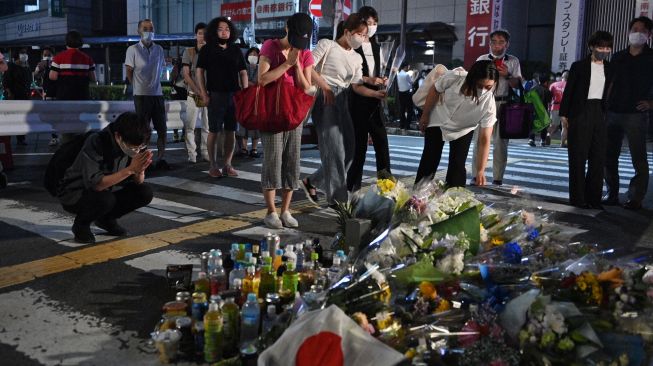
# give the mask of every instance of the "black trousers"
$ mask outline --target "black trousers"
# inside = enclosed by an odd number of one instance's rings
[[[601,203],[606,152],[606,123],[604,114],[602,110],[600,100],[590,99],[587,103],[585,110],[577,117],[569,121],[568,149],[569,169],[569,194],[570,204],[575,206],[592,205],[597,205]],[[585,168],[587,164],[587,172]]]
[[[424,147],[415,182],[415,185],[424,179],[431,180],[434,176],[440,162],[445,141],[443,141],[441,127],[428,127],[425,132],[425,140]],[[449,143],[450,148],[448,165],[446,177],[446,183],[448,187],[464,187],[466,182],[466,172],[465,165],[473,135],[473,130],[471,132]]]
[[[63,205],[64,210],[76,214],[75,224],[88,225],[99,219],[106,220],[119,218],[141,207],[147,206],[153,200],[153,192],[151,188],[148,184],[144,184],[128,183],[121,189],[114,192],[108,191],[103,191],[85,190],[80,199],[75,205]]]
[[[361,188],[363,171],[368,145],[368,133],[372,140],[375,152],[376,166],[377,173],[383,170],[390,174],[390,160],[387,133],[381,115],[381,109],[378,100],[373,98],[355,97],[354,95],[352,106],[350,110],[354,127],[355,139],[355,145],[353,161],[347,173],[347,187],[349,191],[355,191]]]
[[[410,123],[415,119],[414,106],[412,99],[412,95],[410,91],[405,92],[398,92],[399,99],[400,115],[400,127],[403,129],[410,129]]]

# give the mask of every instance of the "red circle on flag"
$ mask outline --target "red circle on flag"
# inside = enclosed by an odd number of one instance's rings
[[[311,14],[315,17],[322,17],[322,12],[321,8],[322,4],[322,0],[311,0],[309,4],[309,10]]]
[[[334,333],[325,331],[307,338],[301,345],[296,353],[295,362],[295,366],[312,366],[318,364],[321,366],[344,366],[344,357],[341,345],[342,340],[340,336]]]

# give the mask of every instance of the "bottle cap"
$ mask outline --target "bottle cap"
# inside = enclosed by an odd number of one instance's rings
[[[278,256],[282,256],[283,254],[283,250],[281,249],[277,249],[275,252],[276,255]]]
[[[252,259],[252,254],[251,252],[246,252],[245,255],[246,262],[247,260],[248,262],[251,257]]]
[[[245,248],[245,244],[239,244],[239,250],[243,250],[244,252]]]
[[[312,243],[310,239],[306,239],[305,241],[305,245],[308,247],[310,247]]]
[[[343,250],[337,250],[336,252],[336,256],[341,257],[343,257],[345,255]]]
[[[256,257],[253,257],[249,258],[249,263],[254,265],[255,267],[257,264],[257,259]]]
[[[237,250],[239,249],[239,245],[236,243],[232,243],[231,245],[231,249],[233,250]]]
[[[248,266],[247,269],[247,273],[254,273],[255,271],[255,267],[253,266]]]
[[[318,253],[314,252],[312,252],[310,257],[312,261],[316,261],[320,258],[319,257]]]
[[[341,258],[336,256],[337,257],[333,257],[333,265],[340,265],[341,263]]]
[[[198,275],[198,279],[205,279],[207,276],[206,272],[199,272]]]
[[[246,251],[251,251],[252,249],[252,244],[250,243],[246,243],[245,246]]]
[[[268,264],[266,264],[261,267],[261,268],[263,272],[269,272],[271,270],[271,266]]]
[[[293,252],[294,250],[294,245],[290,244],[289,244],[287,245],[286,246],[286,251]]]
[[[270,315],[276,315],[276,309],[275,305],[268,305],[267,308],[267,314]]]
[[[242,287],[242,280],[239,278],[237,278],[233,280],[233,284],[235,288],[239,288]]]
[[[257,297],[255,293],[249,293],[247,296],[247,301],[250,302],[257,302]]]
[[[219,304],[216,302],[211,302],[209,305],[208,311],[219,311]]]
[[[261,257],[264,258],[270,257],[270,255],[269,251],[265,250],[261,252]]]

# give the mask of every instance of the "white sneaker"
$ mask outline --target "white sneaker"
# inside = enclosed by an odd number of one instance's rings
[[[283,226],[291,228],[296,228],[300,225],[298,225],[298,221],[291,215],[289,211],[286,211],[281,214],[280,218],[283,225]]]
[[[49,146],[55,146],[59,144],[59,139],[57,138],[51,138],[50,143],[49,141]]]
[[[268,228],[275,229],[282,229],[283,227],[282,221],[280,220],[278,215],[275,211],[271,213],[267,214],[265,218],[264,219],[264,223]]]

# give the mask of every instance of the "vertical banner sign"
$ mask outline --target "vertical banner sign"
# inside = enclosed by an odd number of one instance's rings
[[[319,31],[319,18],[315,17],[316,16],[311,15],[311,17],[313,24],[311,39],[310,49],[313,50],[317,44],[318,43]]]
[[[582,37],[582,26],[584,14],[584,0],[557,0],[556,9],[553,51],[552,58],[552,71],[557,72],[561,72],[569,69],[572,63],[580,58],[583,50]]]
[[[64,0],[49,0],[49,16],[52,17],[57,17],[61,18],[65,17],[64,8]]]
[[[489,52],[489,37],[493,23],[493,0],[468,0],[467,5],[464,60],[464,67],[468,70],[478,57]]]
[[[491,31],[494,31],[502,28],[502,10],[503,0],[494,0],[493,2],[492,19],[492,24]]]
[[[634,17],[646,16],[650,18],[653,18],[653,0],[637,0],[636,3],[635,13]]]

